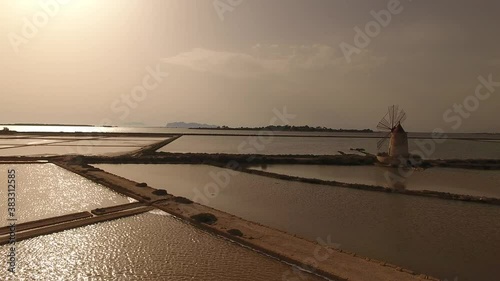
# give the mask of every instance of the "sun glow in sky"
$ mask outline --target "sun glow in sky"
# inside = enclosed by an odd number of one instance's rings
[[[295,0],[247,0],[236,6],[229,6],[222,15],[214,6],[214,0],[68,0],[62,1],[9,0],[0,2],[0,52],[0,86],[3,104],[10,105],[0,112],[2,123],[26,122],[96,124],[104,120],[116,125],[138,124],[163,126],[168,122],[181,121],[236,126],[266,126],[273,115],[273,109],[287,107],[288,111],[298,116],[293,124],[347,128],[374,128],[389,104],[398,104],[408,112],[407,128],[411,131],[429,131],[436,127],[452,130],[442,117],[445,112],[474,93],[480,76],[492,75],[494,81],[500,81],[500,55],[498,38],[493,36],[500,21],[495,12],[500,8],[498,1],[484,1],[474,4],[468,1],[425,1],[401,2],[402,12],[393,15],[390,23],[347,63],[340,46],[343,41],[354,45],[355,27],[363,27],[374,19],[370,12],[387,9],[387,1]],[[500,98],[494,94],[466,119],[457,131],[500,131],[498,122]]]
[[[28,10],[32,12],[39,6],[39,1],[33,0],[9,0],[11,1],[7,1],[17,9],[24,10]]]

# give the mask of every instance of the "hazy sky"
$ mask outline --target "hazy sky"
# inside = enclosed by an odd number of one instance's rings
[[[267,126],[274,115],[273,109],[286,107],[288,112],[296,115],[293,125],[317,125],[338,128],[374,128],[390,104],[398,104],[406,110],[408,117],[404,127],[411,131],[429,131],[438,127],[450,132],[500,132],[500,40],[498,36],[500,1],[448,0],[444,1],[376,0],[135,0],[41,0],[0,0],[0,89],[2,96],[0,123],[28,122],[96,124],[106,121],[118,125],[142,123],[161,126],[174,121],[198,122],[234,126]],[[347,44],[352,52],[347,60],[341,47]],[[364,29],[368,25],[370,35],[359,35],[355,28]],[[465,101],[469,104],[460,112],[452,107]],[[484,86],[478,86],[480,76],[493,81]],[[375,23],[372,11],[377,12],[380,23]]]

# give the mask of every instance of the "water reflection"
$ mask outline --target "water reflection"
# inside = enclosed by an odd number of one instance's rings
[[[209,166],[195,165],[98,165],[103,169],[140,182],[145,182],[154,187],[166,188],[172,194],[192,199],[251,221],[256,222],[313,240],[319,237],[330,237],[345,249],[355,252],[361,255],[382,260],[444,279],[453,276],[460,276],[461,281],[469,280],[480,281],[495,280],[494,276],[500,276],[500,269],[497,258],[500,254],[500,208],[496,206],[437,199],[351,189],[286,181],[241,173],[230,177],[226,185],[222,180],[227,170]],[[202,200],[199,194],[203,194],[206,185],[219,182],[219,192]],[[361,176],[371,171],[354,170],[354,174]],[[430,179],[439,180],[436,176]]]
[[[148,213],[140,215],[93,225],[35,238],[19,242],[17,248],[17,279],[22,280],[150,280],[154,281],[171,280],[200,280],[213,281],[226,280],[230,281],[281,280],[283,273],[290,270],[289,266],[206,233],[170,217]],[[4,265],[0,269],[0,278],[5,281],[9,275]],[[325,280],[306,274],[307,280],[316,281]],[[0,250],[2,254],[7,252],[7,246],[1,246]]]
[[[164,152],[183,153],[217,153],[240,154],[253,154],[276,155],[282,154],[313,155],[334,155],[341,151],[347,153],[361,153],[352,149],[363,148],[367,152],[373,154],[377,154],[377,144],[378,138],[314,137],[280,137],[276,135],[271,142],[261,142],[258,137],[253,136],[200,136],[186,135],[167,145],[159,150]],[[428,159],[470,159],[468,158],[500,159],[500,143],[496,142],[485,142],[469,140],[458,140],[450,139],[443,143],[435,144],[435,149],[429,154],[422,155],[421,140],[409,139],[409,151],[413,154],[420,155]],[[259,145],[249,145],[256,142]]]
[[[107,188],[52,164],[18,164],[14,165],[0,164],[0,181],[7,184],[7,169],[16,169],[16,198],[16,212],[19,223],[52,217],[76,212],[87,211],[94,209],[128,203],[128,198]],[[0,210],[0,226],[8,226],[6,209]],[[1,202],[7,202],[7,193],[2,191],[0,195]]]
[[[491,197],[500,198],[500,173],[497,171],[462,169],[448,168],[438,168],[440,167],[425,169],[403,168],[394,168],[382,166],[347,166],[297,165],[268,165],[264,167],[257,165],[253,169],[265,170],[269,172],[307,178],[312,178],[330,181],[336,181],[350,183],[382,186],[392,188],[402,188],[412,190],[427,190],[467,195]]]

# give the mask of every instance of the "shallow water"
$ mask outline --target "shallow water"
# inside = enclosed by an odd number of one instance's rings
[[[0,139],[0,156],[36,156],[75,154],[90,155],[99,155],[108,154],[112,155],[130,152],[162,140],[167,138],[126,138],[122,137],[98,138],[65,137],[59,138],[51,137],[31,137],[33,138],[4,139]]]
[[[42,156],[63,155],[70,154],[93,155],[103,155],[125,153],[133,151],[139,149],[139,147],[122,147],[124,146],[115,147],[84,146],[83,146],[29,146],[17,148],[12,148],[4,149],[0,150],[0,156]]]
[[[171,217],[160,211],[149,213],[102,223],[26,240],[17,243],[17,278],[28,280],[177,280],[202,280],[211,281],[226,280],[230,281],[281,280],[284,274],[292,270],[290,266],[201,231]],[[6,266],[1,266],[0,276],[5,281],[10,274],[6,270]],[[317,281],[324,280],[307,274],[307,280]],[[7,245],[0,247],[3,256],[8,252]]]
[[[355,139],[349,138],[338,138],[316,137],[312,138],[300,137],[277,137],[262,140],[258,137],[238,136],[182,136],[182,137],[165,146],[158,151],[187,153],[188,152],[199,153],[218,153],[241,154],[334,154],[338,154],[337,150],[349,151],[350,148],[365,147],[369,146],[377,140],[366,138],[359,138]],[[257,145],[252,144],[257,143]]]
[[[119,146],[121,145],[138,146],[144,146],[152,144],[161,140],[143,138],[145,139],[133,139],[113,138],[99,138],[101,139],[78,140],[73,141],[69,142],[60,143],[60,145],[74,145],[93,146],[91,145],[98,146],[102,145],[111,146],[115,145]]]
[[[26,138],[20,138],[18,139],[0,139],[0,145],[14,146],[25,145],[33,145],[46,144],[59,142],[62,140],[46,139]]]
[[[251,169],[261,170],[274,173],[307,178],[312,178],[324,180],[389,187],[405,188],[409,190],[428,190],[468,195],[500,198],[500,171],[494,171],[446,168],[431,168],[423,171],[411,170],[406,170],[401,173],[397,169],[385,167],[373,166],[335,166],[313,165],[265,165],[263,166],[252,166]],[[407,174],[408,175],[400,184],[399,179],[387,175],[392,174],[398,177]]]
[[[170,137],[108,137],[104,138],[101,138],[105,140],[116,141],[124,141],[131,142],[129,141],[152,142],[159,142],[169,138]]]
[[[67,214],[84,211],[89,211],[96,208],[113,206],[121,204],[130,203],[128,198],[107,188],[52,164],[18,164],[12,165],[0,164],[0,180],[2,188],[0,195],[1,202],[7,202],[7,171],[14,168],[16,172],[16,204],[17,224],[25,222]],[[0,226],[8,225],[7,218],[7,207],[2,203],[0,213]]]
[[[97,165],[98,167],[139,182],[145,182],[154,187],[163,188],[173,194],[190,198],[217,209],[294,234],[313,240],[330,237],[332,241],[341,244],[341,248],[355,252],[361,255],[382,260],[444,279],[453,280],[457,276],[459,281],[472,280],[477,281],[496,280],[500,274],[500,219],[500,207],[455,201],[402,195],[292,182],[246,174],[230,175],[230,171],[210,166],[194,165]]]
[[[347,153],[354,153],[349,149],[364,148],[368,153],[377,154],[377,144],[378,138],[349,138],[315,137],[311,138],[303,137],[272,137],[226,136],[183,136],[164,147],[158,151],[185,153],[189,152],[198,153],[218,153],[241,154],[261,154],[270,155],[274,154],[321,155],[331,155],[338,154],[338,150]],[[473,158],[500,159],[500,143],[483,141],[463,140],[447,140],[444,143],[438,144],[431,140],[427,139],[409,139],[409,151],[420,156],[425,159],[448,159],[452,158],[465,159]]]

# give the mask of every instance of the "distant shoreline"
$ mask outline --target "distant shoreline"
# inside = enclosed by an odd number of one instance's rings
[[[361,133],[373,133],[374,131],[370,129],[335,129],[323,127],[296,126],[279,126],[257,127],[245,127],[235,128],[223,126],[222,127],[212,128],[205,128],[201,127],[195,128],[190,128],[188,129],[201,130],[212,130],[245,131],[268,131],[291,132],[340,132]]]
[[[78,124],[46,124],[26,123],[17,123],[15,124],[1,124],[0,126],[38,126],[53,127],[51,126],[60,127],[116,127],[118,126],[106,125],[98,126],[98,125]]]
[[[198,130],[230,131],[264,131],[287,132],[318,132],[349,133],[384,133],[379,131],[375,131],[370,129],[336,129],[320,127],[309,127],[309,129],[273,129],[266,127],[244,127],[236,128],[221,126],[213,128],[207,127],[208,128],[200,127],[181,127],[169,126],[165,127],[159,126],[134,126],[100,125],[66,124],[47,124],[25,123],[16,123],[12,124],[0,124],[0,129],[7,127],[12,127],[16,126],[21,127],[75,127],[98,128],[102,127],[107,128],[131,128],[166,129],[175,129]],[[500,136],[500,132],[448,132],[445,134],[472,135],[481,135]],[[410,134],[431,134],[431,132],[411,131]],[[156,134],[150,132],[144,133],[137,132],[140,134]],[[16,132],[16,131],[10,128],[10,132]],[[173,134],[171,133],[157,133],[160,134]],[[83,132],[74,131],[78,134]],[[61,132],[55,131],[52,133],[59,133]],[[37,131],[28,131],[34,133]],[[189,133],[184,133],[185,135],[189,135]],[[452,137],[449,139],[457,139]]]

